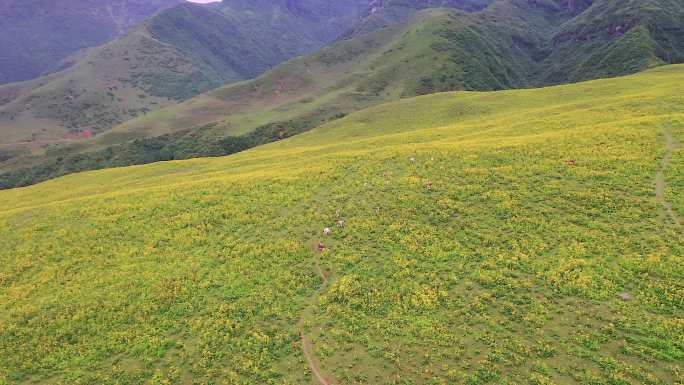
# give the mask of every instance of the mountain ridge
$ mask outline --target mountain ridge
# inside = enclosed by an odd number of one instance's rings
[[[182,3],[184,0],[105,0],[101,1],[85,0],[66,1],[62,0],[35,0],[31,1],[9,0],[1,0],[0,5],[0,20],[4,20],[0,27],[0,84],[29,80],[47,72],[63,69],[65,63],[60,64],[64,59],[82,49],[98,46],[126,33],[130,27],[159,11]]]
[[[286,59],[311,51],[331,40],[354,23],[357,6],[352,2],[335,3],[328,0],[317,0],[305,4],[311,9],[325,8],[332,3],[334,12],[328,10],[320,15],[296,15],[283,13],[283,8],[269,2],[247,4],[243,7],[234,7],[242,3],[233,1],[210,7],[191,3],[184,3],[162,11],[129,31],[126,35],[104,45],[78,54],[72,60],[73,64],[59,73],[21,83],[0,86],[0,124],[5,132],[3,143],[34,142],[50,143],[62,141],[66,136],[86,131],[99,132],[133,117],[142,115],[161,106],[172,104],[221,85],[253,77]]]
[[[331,46],[280,65],[256,79],[222,87],[184,102],[127,121],[86,141],[77,139],[71,146],[50,148],[46,157],[23,157],[10,150],[0,151],[5,161],[0,163],[4,186],[15,186],[77,170],[203,156],[224,155],[296,134],[351,112],[380,103],[421,94],[454,90],[488,90],[535,87],[632,73],[665,63],[683,61],[684,30],[677,20],[684,19],[684,6],[670,0],[657,0],[621,2],[613,0],[578,1],[557,0],[496,0],[481,11],[465,12],[457,9],[431,8],[436,2],[397,1],[380,4],[387,14],[415,16],[407,23],[376,24],[366,33],[348,33]],[[241,2],[237,8],[248,9],[260,3]],[[478,3],[458,0],[453,3],[461,7]]]

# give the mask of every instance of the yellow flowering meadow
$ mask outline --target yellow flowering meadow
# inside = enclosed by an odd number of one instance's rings
[[[628,77],[541,89],[482,93],[455,92],[408,99],[365,110],[287,140],[227,157],[171,162],[77,174],[33,186],[0,192],[0,384],[316,384],[311,362],[333,384],[507,384],[684,385],[684,148],[676,144],[684,142],[684,66],[669,66]]]

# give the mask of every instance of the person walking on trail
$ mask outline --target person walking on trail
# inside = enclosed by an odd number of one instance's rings
[[[317,247],[319,252],[322,252],[326,250],[326,246],[321,242],[319,242]]]

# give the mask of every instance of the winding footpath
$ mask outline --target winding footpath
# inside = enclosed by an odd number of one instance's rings
[[[309,246],[313,253],[314,259],[315,272],[321,279],[322,283],[309,299],[308,304],[301,313],[297,325],[300,336],[301,348],[308,365],[309,369],[317,384],[322,385],[335,385],[335,382],[330,377],[323,374],[316,359],[313,344],[306,335],[306,323],[313,317],[315,309],[322,294],[330,286],[331,280],[322,265],[321,257],[322,253],[317,249],[319,237],[314,236],[311,234],[319,234],[319,231],[325,227],[318,219],[310,222],[305,231],[309,236],[304,237],[304,242]],[[306,210],[310,205],[319,206],[327,201],[328,190],[322,189],[315,193],[313,198],[310,202],[304,203],[295,208],[294,211]],[[279,214],[284,215],[290,215],[292,210],[283,211]],[[315,216],[318,217],[322,214],[317,208]]]
[[[663,132],[666,143],[666,153],[661,161],[661,165],[656,177],[656,186],[655,190],[657,202],[662,205],[667,215],[674,224],[677,229],[683,234],[682,221],[673,208],[671,204],[665,198],[667,186],[666,182],[665,173],[669,167],[675,151],[680,147],[670,131],[664,128]]]
[[[305,334],[304,326],[307,316],[311,314],[315,305],[316,301],[320,295],[329,285],[329,280],[322,267],[319,254],[315,254],[315,265],[317,273],[321,277],[323,284],[317,291],[316,295],[312,299],[309,307],[302,315],[299,322],[299,326],[301,339],[301,346],[309,367],[313,375],[320,385],[332,385],[332,382],[323,375],[317,363],[313,350],[313,346],[307,338]]]
[[[311,372],[320,385],[331,385],[334,383],[325,377],[322,373],[315,358],[315,356],[312,343],[307,338],[305,332],[305,323],[308,316],[310,316],[317,301],[321,294],[329,285],[329,280],[321,265],[320,253],[315,252],[315,268],[323,283],[312,298],[308,307],[301,316],[298,325],[301,338],[301,346]]]

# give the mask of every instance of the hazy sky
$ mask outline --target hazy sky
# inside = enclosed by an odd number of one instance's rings
[[[199,3],[207,3],[221,1],[219,0],[187,0],[189,1]]]

